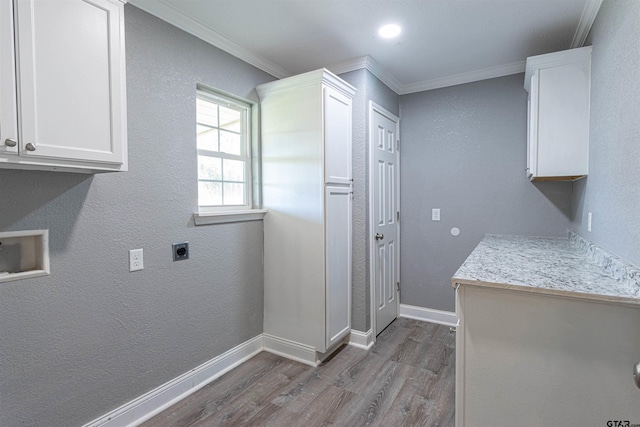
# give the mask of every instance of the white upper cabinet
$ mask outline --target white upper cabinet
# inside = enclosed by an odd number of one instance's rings
[[[590,100],[590,75],[591,47],[585,47],[527,58],[525,80],[525,88],[529,93],[527,175],[531,181],[554,180],[573,180],[586,176],[588,172]]]
[[[126,109],[124,31],[124,3],[118,0],[15,0],[2,2],[0,37],[2,49],[2,107],[0,167],[11,168],[73,171],[82,172],[122,171],[127,169]],[[9,86],[11,78],[5,81],[10,71],[5,59],[12,59],[14,53],[16,62],[13,89]],[[19,118],[16,138],[11,130],[13,121],[11,114]],[[13,93],[13,107],[5,94]]]
[[[4,153],[11,153],[15,154],[19,151],[17,145],[18,137],[15,66],[14,38],[13,27],[13,2],[4,0],[0,2],[0,156]]]

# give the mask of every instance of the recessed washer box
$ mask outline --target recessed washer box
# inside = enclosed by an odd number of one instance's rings
[[[49,275],[50,273],[49,260],[49,245],[48,230],[25,230],[27,231],[0,232],[0,282],[3,282]]]

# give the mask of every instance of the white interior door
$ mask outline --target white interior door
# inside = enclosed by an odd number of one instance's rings
[[[370,156],[371,226],[370,242],[373,247],[371,259],[375,324],[375,334],[379,333],[391,323],[398,315],[399,251],[399,157],[398,153],[399,137],[398,133],[399,118],[370,102]]]

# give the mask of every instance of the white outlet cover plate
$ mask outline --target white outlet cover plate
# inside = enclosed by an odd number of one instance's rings
[[[435,208],[437,209],[432,209],[432,221],[440,221],[440,209],[439,209]]]
[[[142,270],[144,268],[143,259],[143,249],[135,249],[129,251],[129,264],[130,272]]]

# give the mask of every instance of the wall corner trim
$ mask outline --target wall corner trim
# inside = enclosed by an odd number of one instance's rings
[[[129,402],[98,418],[84,425],[83,427],[111,427],[136,426],[149,419],[208,384],[232,369],[248,360],[263,350],[263,335],[261,334],[220,355]]]
[[[366,350],[368,350],[373,346],[375,342],[372,329],[370,329],[366,332],[357,331],[352,329],[351,332],[348,344],[352,346]]]
[[[400,305],[399,317],[403,317],[438,324],[455,327],[458,325],[458,318],[455,312],[451,312],[403,304]]]

